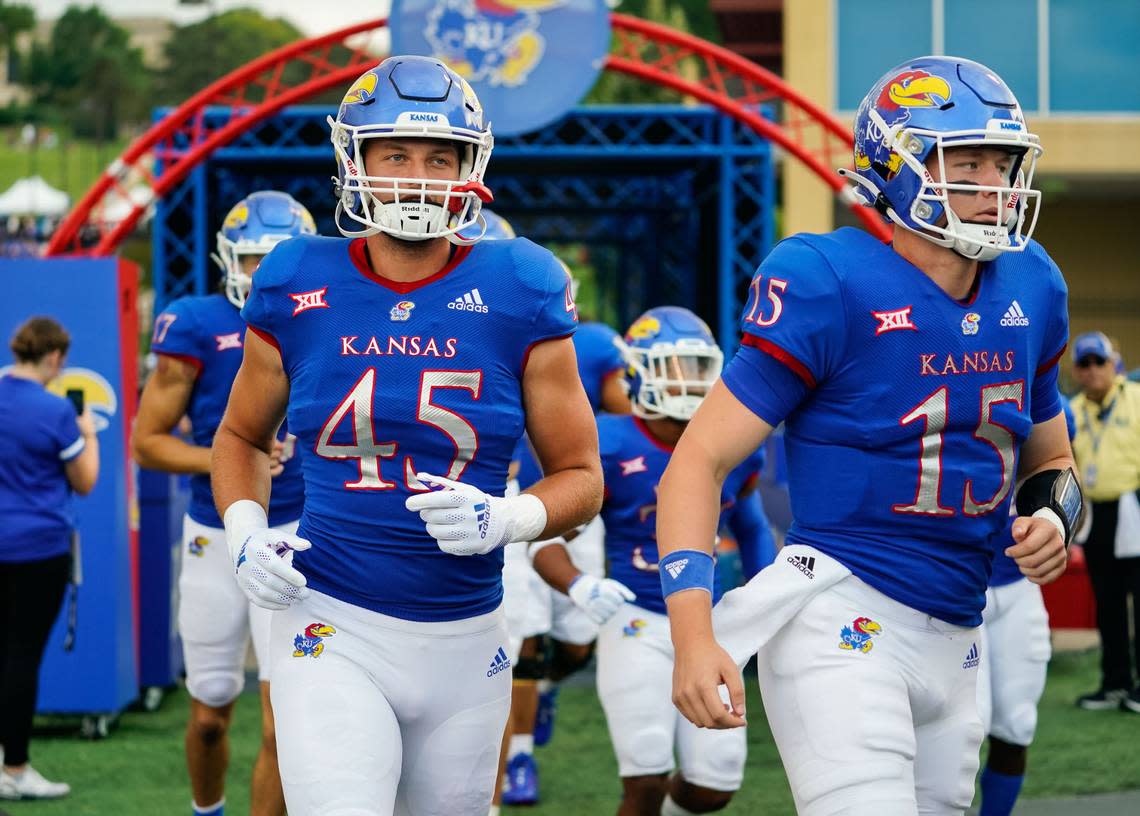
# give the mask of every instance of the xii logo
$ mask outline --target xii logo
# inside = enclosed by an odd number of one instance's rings
[[[908,306],[900,309],[870,313],[880,322],[875,331],[876,337],[888,331],[899,330],[908,330],[917,331],[917,328],[911,320],[910,315],[913,306]]]

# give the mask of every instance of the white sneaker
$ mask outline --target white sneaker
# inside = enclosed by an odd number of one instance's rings
[[[64,797],[70,793],[70,787],[67,783],[53,782],[46,779],[29,764],[22,773],[17,776],[10,774],[6,771],[0,771],[0,799],[18,800],[23,799],[50,799]]]

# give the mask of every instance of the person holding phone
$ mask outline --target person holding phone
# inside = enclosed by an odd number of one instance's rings
[[[99,473],[99,452],[95,425],[90,412],[46,390],[46,385],[62,372],[71,337],[59,323],[49,317],[33,317],[20,326],[10,344],[16,363],[0,377],[0,513],[6,520],[5,536],[0,537],[0,701],[0,755],[4,769],[0,773],[0,799],[59,798],[71,792],[66,783],[48,781],[29,764],[29,742],[36,701],[39,664],[71,574],[71,539],[75,525],[71,493],[88,494],[94,487]]]

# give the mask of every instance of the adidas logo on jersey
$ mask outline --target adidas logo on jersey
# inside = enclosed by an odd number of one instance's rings
[[[455,310],[484,313],[489,312],[488,308],[484,303],[477,287],[473,289],[449,302],[447,308]]]
[[[810,579],[814,579],[814,574],[815,558],[811,556],[788,556],[786,560]]]
[[[999,322],[1002,327],[1025,327],[1030,325],[1030,320],[1024,313],[1017,300],[1013,300],[1011,304]]]
[[[972,643],[971,647],[963,664],[963,669],[967,669],[977,667],[980,662],[980,656],[977,648],[976,643]]]
[[[686,567],[689,560],[686,558],[666,565],[666,570],[673,579],[676,580]]]
[[[510,660],[502,647],[500,646],[491,662],[486,674],[488,678],[492,677],[502,671],[509,670],[512,664]]]

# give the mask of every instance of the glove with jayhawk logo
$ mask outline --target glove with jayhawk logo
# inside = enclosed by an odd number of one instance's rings
[[[596,624],[603,624],[619,611],[625,603],[635,600],[636,594],[619,581],[607,578],[600,579],[587,573],[582,573],[573,580],[568,589],[568,594],[572,601],[590,617]]]
[[[265,511],[260,504],[251,500],[240,500],[230,505],[225,512],[224,523],[228,548],[235,567],[235,576],[240,588],[255,605],[272,610],[283,610],[296,601],[308,597],[305,577],[291,565],[291,553],[310,549],[311,541],[269,527]]]
[[[534,540],[544,530],[547,522],[546,508],[538,497],[528,494],[501,498],[492,496],[473,486],[420,472],[416,478],[423,484],[444,488],[416,494],[407,499],[405,505],[409,511],[418,512],[429,535],[435,538],[441,550],[454,555],[484,555],[510,542]]]

